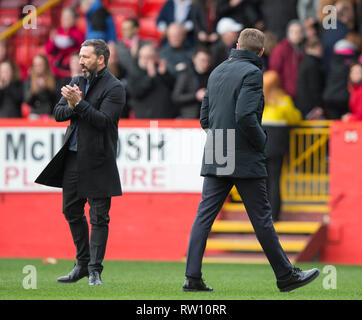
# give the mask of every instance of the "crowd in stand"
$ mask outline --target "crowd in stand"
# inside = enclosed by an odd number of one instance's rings
[[[301,119],[325,119],[362,120],[362,1],[356,0],[167,0],[160,11],[156,23],[163,40],[158,42],[154,40],[146,41],[139,37],[139,21],[131,16],[122,22],[122,39],[117,39],[117,32],[112,16],[99,0],[80,0],[77,7],[63,9],[58,29],[50,31],[49,39],[45,46],[45,53],[34,56],[30,70],[24,73],[7,55],[7,45],[5,41],[0,42],[0,118],[22,117],[22,105],[27,104],[30,108],[29,118],[52,118],[52,110],[60,96],[60,88],[81,71],[78,62],[78,53],[83,40],[93,38],[101,38],[108,42],[110,50],[109,69],[125,85],[127,92],[127,104],[122,113],[123,118],[174,118],[195,119],[199,117],[200,105],[205,93],[210,72],[228,57],[231,48],[235,47],[238,35],[243,28],[258,28],[265,32],[265,52],[263,59],[265,105],[264,120],[284,120],[293,125]],[[83,11],[87,19],[87,31],[84,35],[76,26],[77,8]]]

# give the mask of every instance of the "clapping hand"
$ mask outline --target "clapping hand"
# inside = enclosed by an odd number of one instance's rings
[[[63,97],[67,100],[70,107],[70,108],[74,109],[75,105],[76,104],[80,102],[82,98],[82,93],[79,88],[75,83],[73,87],[72,87],[69,85],[63,86],[61,89],[61,93]]]

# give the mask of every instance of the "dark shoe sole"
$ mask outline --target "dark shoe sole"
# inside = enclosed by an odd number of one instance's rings
[[[86,277],[88,277],[88,275],[84,275],[86,276],[83,276],[75,280],[65,280],[65,281],[57,279],[57,282],[60,283],[73,283],[77,282],[83,278]]]
[[[281,293],[282,292],[289,292],[295,289],[299,288],[308,284],[318,277],[321,271],[317,270],[316,271],[311,277],[307,279],[303,282],[298,282],[290,285],[284,288],[279,289]]]
[[[213,290],[214,289],[209,290],[197,289],[191,289],[183,288],[183,291],[186,292],[212,292]]]

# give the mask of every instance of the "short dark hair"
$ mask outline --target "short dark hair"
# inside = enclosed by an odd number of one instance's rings
[[[238,39],[238,43],[241,50],[248,50],[256,54],[259,54],[260,52],[264,47],[264,40],[265,38],[264,33],[257,29],[251,28],[245,28],[240,34]]]
[[[139,28],[139,22],[137,18],[131,17],[129,17],[125,19],[124,22],[127,21],[131,22],[132,23],[134,27]]]
[[[91,39],[84,41],[81,46],[83,47],[86,46],[92,46],[97,57],[101,56],[102,54],[104,57],[104,61],[106,66],[107,66],[110,54],[110,51],[108,46],[106,42],[102,39]]]
[[[200,52],[204,53],[211,56],[211,52],[209,48],[203,45],[199,45],[201,46],[197,46],[194,51],[193,54],[193,56],[195,56]]]

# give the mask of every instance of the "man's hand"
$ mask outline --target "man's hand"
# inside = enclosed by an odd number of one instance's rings
[[[204,97],[206,92],[206,88],[200,88],[196,93],[195,95],[197,100],[200,102],[202,102],[202,101]]]
[[[73,87],[67,85],[61,88],[61,93],[63,97],[67,100],[70,107],[70,108],[74,109],[75,105],[75,104],[79,103],[82,99],[82,93],[79,88],[75,83]]]

